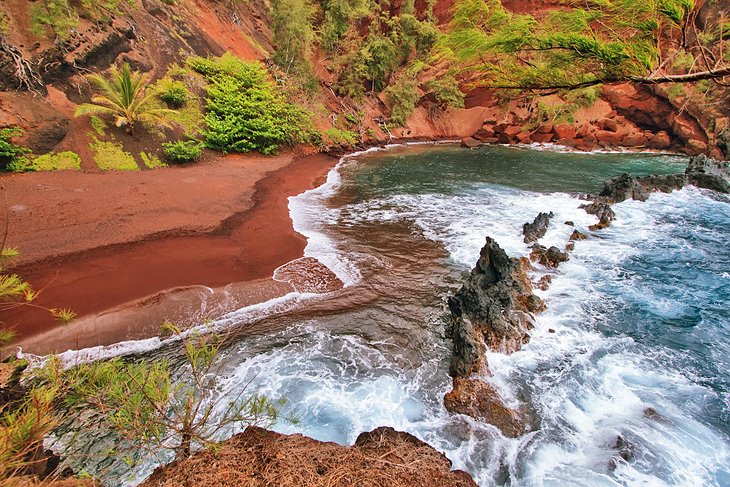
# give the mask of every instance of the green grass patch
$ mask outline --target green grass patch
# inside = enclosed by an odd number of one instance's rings
[[[106,122],[102,119],[97,116],[93,115],[90,119],[90,124],[95,133],[100,136],[105,136],[108,126]]]
[[[140,153],[140,157],[145,166],[150,169],[154,169],[162,167],[168,167],[168,165],[160,160],[158,156],[154,154],[142,151]]]
[[[89,146],[94,153],[94,160],[98,167],[103,170],[131,171],[140,170],[133,155],[125,151],[120,143],[101,141],[95,139]]]
[[[44,171],[67,170],[80,170],[81,160],[79,155],[72,151],[58,152],[51,152],[29,160],[28,171]]]

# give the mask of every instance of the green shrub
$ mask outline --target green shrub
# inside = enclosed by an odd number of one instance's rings
[[[71,151],[66,151],[58,153],[52,152],[31,159],[25,158],[26,163],[13,165],[13,170],[17,172],[46,171],[63,170],[80,170],[81,160],[79,155]]]
[[[258,62],[245,62],[229,54],[217,58],[206,58],[195,57],[188,60],[188,66],[203,75],[209,84],[207,88],[208,96],[206,102],[205,129],[206,145],[210,148],[224,152],[247,152],[256,150],[266,154],[274,153],[281,145],[310,140],[312,132],[311,123],[305,111],[289,103],[281,91],[270,79],[263,65]]]
[[[397,82],[385,90],[386,99],[391,108],[391,112],[390,121],[397,126],[403,126],[414,111],[416,104],[420,97],[418,90],[418,83],[414,80],[402,77],[396,81]]]
[[[334,127],[326,130],[322,133],[322,145],[326,147],[341,145],[355,145],[358,141],[357,133],[356,135],[353,131],[343,130]]]
[[[437,101],[443,105],[448,107],[463,108],[465,95],[461,91],[457,82],[452,76],[443,76],[443,77],[432,80],[427,84],[428,91],[432,92]]]
[[[10,139],[17,136],[21,136],[23,133],[22,129],[16,127],[0,128],[0,167],[9,170],[17,170],[13,168],[27,164],[26,155],[30,153],[30,150],[13,143]]]
[[[158,84],[160,91],[158,97],[171,108],[179,108],[183,107],[189,96],[186,86],[180,81],[174,81],[165,79],[167,80],[161,80],[161,84]]]
[[[174,163],[184,163],[193,161],[200,158],[204,144],[194,140],[189,140],[187,141],[176,141],[162,144],[164,154],[167,160]]]

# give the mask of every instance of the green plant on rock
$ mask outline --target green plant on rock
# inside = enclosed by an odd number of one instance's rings
[[[15,127],[0,128],[0,166],[4,169],[13,171],[17,168],[24,167],[27,162],[27,156],[31,151],[24,147],[18,145],[11,140],[14,137],[22,136],[23,132],[22,129]]]
[[[157,94],[153,89],[146,93],[147,77],[139,72],[133,71],[126,62],[120,69],[113,66],[108,77],[98,74],[93,74],[88,77],[98,90],[89,103],[82,104],[75,110],[75,116],[90,115],[105,115],[113,117],[116,127],[126,127],[127,132],[132,134],[136,125],[141,122],[157,125],[170,126],[169,117],[175,111],[168,109],[155,107],[152,101]]]
[[[65,372],[65,380],[70,385],[64,401],[67,406],[76,409],[91,408],[100,412],[118,434],[134,443],[137,447],[157,452],[162,448],[173,449],[179,459],[188,457],[195,448],[210,446],[219,440],[221,431],[225,428],[241,429],[249,425],[267,426],[276,422],[279,415],[279,405],[263,396],[253,393],[242,387],[232,397],[221,394],[215,386],[219,350],[222,340],[218,335],[187,334],[185,339],[174,325],[166,323],[172,334],[181,338],[181,353],[185,360],[184,373],[174,381],[168,361],[124,361],[119,359],[82,365]]]
[[[446,75],[429,81],[426,86],[430,93],[432,93],[437,102],[443,107],[463,108],[465,95],[462,93],[456,80],[453,76]]]
[[[394,125],[399,126],[405,125],[407,120],[413,113],[420,96],[418,88],[418,84],[415,80],[405,77],[401,77],[391,86],[385,89],[386,99],[391,108],[391,113],[390,120]]]
[[[205,121],[206,145],[210,148],[224,152],[247,152],[256,150],[266,154],[271,154],[284,144],[309,141],[313,131],[310,119],[304,110],[288,102],[282,92],[270,79],[262,63],[242,61],[229,53],[219,58],[207,58],[193,57],[188,60],[188,65],[194,70],[203,75],[208,82]]]
[[[185,163],[197,160],[201,157],[202,151],[204,144],[201,142],[193,140],[187,141],[179,141],[164,143],[162,144],[165,157],[168,161],[175,163]]]
[[[170,79],[166,79],[158,83],[159,94],[158,97],[170,107],[174,109],[178,109],[184,106],[189,97],[189,93],[184,83]]]

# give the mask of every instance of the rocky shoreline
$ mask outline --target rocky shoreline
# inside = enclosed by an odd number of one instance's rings
[[[532,292],[534,288],[546,289],[551,279],[549,273],[533,284],[528,274],[534,262],[546,268],[555,268],[562,262],[566,262],[577,241],[589,238],[576,229],[571,234],[564,250],[554,247],[546,248],[537,242],[545,234],[553,216],[552,212],[542,212],[531,222],[523,225],[524,243],[533,243],[530,258],[512,258],[488,235],[475,266],[460,289],[447,300],[451,318],[447,334],[452,341],[453,352],[449,372],[453,381],[453,389],[444,396],[444,406],[453,413],[464,414],[492,424],[508,437],[519,436],[534,427],[524,405],[517,407],[507,405],[497,389],[483,379],[491,375],[486,356],[486,350],[510,354],[517,351],[530,340],[530,331],[534,326],[534,316],[547,308],[546,304]],[[584,199],[592,201],[581,206],[587,213],[595,215],[599,221],[588,229],[596,232],[607,227],[617,217],[610,205],[630,199],[645,201],[652,192],[669,192],[690,185],[730,194],[730,173],[727,163],[713,160],[704,155],[691,157],[684,173],[661,176],[657,175],[639,177],[623,174],[606,181],[599,196],[584,195]]]

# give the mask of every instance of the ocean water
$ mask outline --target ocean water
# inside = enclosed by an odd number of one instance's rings
[[[599,193],[606,178],[625,172],[638,174],[682,172],[687,161],[680,157],[652,154],[575,154],[516,147],[483,147],[472,151],[453,146],[423,145],[372,151],[342,160],[323,186],[289,200],[294,227],[308,238],[306,254],[326,265],[346,284],[343,289],[323,295],[286,296],[271,306],[234,312],[209,326],[219,330],[241,330],[240,338],[221,352],[220,394],[235,395],[245,386],[286,402],[283,413],[299,418],[297,423],[280,422],[273,429],[351,445],[361,432],[385,425],[414,434],[446,454],[456,468],[468,471],[481,486],[730,486],[730,286],[730,198],[692,187],[670,194],[654,194],[645,202],[627,201],[614,206],[617,218],[610,228],[594,232],[587,229],[596,219],[580,209],[580,193]],[[555,213],[542,245],[564,246],[574,227],[588,235],[557,270],[536,269],[534,278],[550,272],[554,278],[548,291],[538,291],[549,307],[538,319],[530,342],[517,354],[488,353],[492,376],[487,378],[512,404],[523,404],[534,418],[535,430],[515,439],[504,437],[494,426],[446,411],[441,400],[451,386],[447,372],[451,346],[443,331],[449,318],[445,303],[473,266],[487,235],[493,237],[512,256],[526,256],[530,250],[522,241],[521,227],[543,210]],[[152,470],[156,462],[148,461],[135,469],[115,472],[105,482],[135,484]]]

